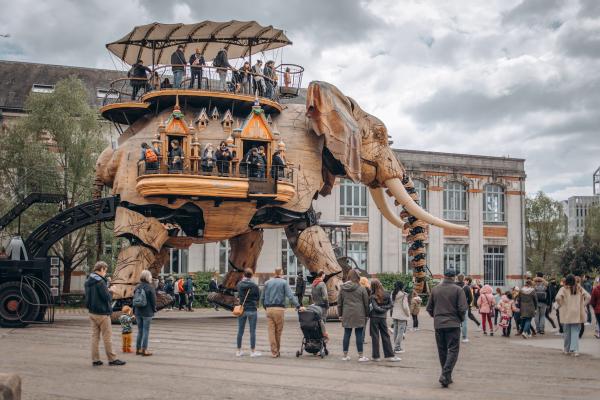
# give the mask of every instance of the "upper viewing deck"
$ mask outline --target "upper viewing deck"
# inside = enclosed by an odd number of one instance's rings
[[[126,77],[113,81],[105,96],[100,111],[102,116],[117,124],[131,125],[139,118],[150,113],[156,113],[175,104],[177,96],[182,106],[204,107],[211,106],[226,106],[241,113],[249,113],[256,99],[266,114],[278,113],[282,110],[281,99],[298,97],[304,69],[299,65],[281,63],[274,63],[278,56],[276,49],[291,44],[283,32],[270,26],[263,27],[253,21],[247,22],[236,21],[222,22],[205,21],[197,24],[163,24],[155,23],[138,27],[118,41],[106,44],[109,51],[131,66]],[[260,53],[260,57],[251,58],[255,53]]]

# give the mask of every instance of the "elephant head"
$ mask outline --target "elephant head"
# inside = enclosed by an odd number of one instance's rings
[[[307,96],[307,113],[312,131],[325,138],[323,156],[323,172],[325,184],[320,194],[328,194],[331,190],[336,176],[345,176],[355,182],[359,181],[368,186],[374,201],[384,216],[393,224],[401,228],[408,227],[393,211],[385,200],[385,187],[388,194],[394,197],[397,205],[402,205],[409,215],[438,227],[466,230],[466,227],[448,222],[429,214],[418,205],[418,195],[414,190],[414,186],[401,163],[398,161],[388,143],[388,132],[382,121],[362,110],[354,100],[346,96],[334,86],[324,82],[316,81],[309,84]]]
[[[355,182],[361,182],[369,187],[373,200],[384,217],[398,228],[410,230],[407,240],[411,244],[409,252],[417,292],[425,291],[426,261],[424,240],[427,236],[427,223],[443,228],[466,230],[466,227],[445,221],[430,214],[419,206],[418,197],[413,183],[389,146],[387,129],[379,119],[363,111],[354,100],[344,95],[333,85],[323,82],[310,82],[307,95],[307,113],[311,131],[320,136],[324,136],[323,167],[324,185],[320,193],[324,195],[329,194],[337,176],[347,177]],[[386,200],[386,195],[394,197],[396,205],[401,205],[405,209],[398,216]]]

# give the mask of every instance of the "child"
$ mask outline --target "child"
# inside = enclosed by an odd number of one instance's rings
[[[499,325],[502,329],[502,337],[510,337],[512,322],[512,318],[513,314],[516,310],[515,302],[513,300],[512,292],[508,291],[501,297],[500,303],[499,301],[498,306],[498,310],[500,314],[501,319]]]
[[[119,321],[121,325],[122,329],[122,349],[123,353],[132,353],[131,345],[132,341],[132,324],[133,320],[132,313],[132,308],[128,306],[124,306],[122,309],[123,315],[119,316]]]
[[[417,331],[419,330],[418,325],[418,316],[420,309],[422,301],[421,297],[414,291],[413,290],[412,298],[410,306],[410,310],[413,322],[413,326],[412,329],[413,331]]]
[[[492,291],[492,287],[489,285],[484,285],[480,290],[480,294],[477,301],[477,305],[479,308],[479,312],[482,318],[482,322],[483,334],[487,336],[486,327],[486,320],[489,324],[490,332],[490,336],[493,336],[494,326],[492,322],[491,314],[495,307],[496,303],[493,296]]]

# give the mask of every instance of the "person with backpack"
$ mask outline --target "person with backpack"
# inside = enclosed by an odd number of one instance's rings
[[[393,321],[394,349],[394,353],[402,353],[405,351],[402,347],[402,341],[407,328],[408,321],[411,315],[409,302],[407,293],[403,291],[404,283],[398,280],[392,293],[393,309],[392,307],[391,317]]]
[[[181,277],[176,282],[178,297],[178,308],[181,312],[186,306],[186,294],[184,286],[184,279],[185,278]]]
[[[534,289],[532,280],[527,279],[524,287],[519,291],[518,300],[521,323],[521,333],[524,339],[530,338],[532,335],[532,331],[531,320],[535,315],[538,305],[537,296]]]
[[[185,292],[185,296],[187,305],[187,309],[189,312],[193,311],[192,305],[193,307],[194,293],[194,285],[192,275],[188,276],[183,286]]]
[[[470,310],[474,297],[470,285],[471,279],[470,277],[466,277],[462,274],[457,275],[457,285],[462,288],[466,298],[468,307],[465,318],[461,324],[461,334],[463,343],[469,343],[468,334],[468,321],[467,317],[472,320],[479,326],[479,321],[475,317]]]
[[[155,312],[157,311],[156,306],[156,294],[155,289],[152,284],[152,274],[148,269],[141,272],[140,280],[140,284],[135,288],[132,302],[137,323],[138,329],[136,343],[136,355],[150,356],[153,354],[148,351],[148,342],[151,322]]]
[[[141,151],[140,162],[145,162],[145,172],[152,171],[156,171],[159,169],[158,158],[160,155],[160,151],[158,148],[149,146],[145,141],[141,145]]]
[[[117,359],[116,355],[112,350],[112,328],[111,323],[112,305],[112,290],[108,286],[106,275],[108,271],[108,265],[102,261],[97,261],[93,268],[93,272],[90,274],[85,283],[85,294],[86,306],[88,310],[92,328],[92,342],[91,346],[92,366],[100,366],[104,363],[100,360],[99,349],[99,344],[100,336],[102,336],[104,347],[108,361],[110,366],[118,366],[127,364],[123,361]]]
[[[486,327],[486,319],[489,324],[490,336],[493,336],[494,332],[494,327],[491,316],[494,311],[496,304],[494,297],[492,293],[492,287],[486,284],[480,290],[480,294],[477,301],[477,306],[478,306],[482,321],[483,334],[487,336]]]
[[[168,310],[172,310],[173,306],[174,303],[176,298],[174,290],[174,284],[173,279],[170,277],[166,279],[166,281],[164,289],[166,293],[167,294],[172,298],[171,302],[169,305]]]
[[[326,322],[329,306],[328,296],[328,292],[326,284],[324,281],[325,272],[321,270],[317,274],[311,285],[312,286],[311,293],[312,303],[318,305],[321,309],[321,313],[323,322]]]
[[[240,357],[244,355],[242,348],[242,341],[246,323],[248,320],[250,333],[250,347],[251,351],[250,356],[255,357],[261,356],[260,352],[256,351],[256,337],[257,313],[258,305],[260,298],[260,291],[258,285],[252,280],[253,271],[247,267],[244,271],[244,276],[237,286],[237,291],[239,304],[242,305],[243,313],[238,316],[237,351],[235,356]]]
[[[545,322],[546,312],[548,305],[548,297],[547,293],[548,285],[547,281],[543,277],[543,272],[537,272],[535,278],[533,279],[535,292],[537,299],[537,308],[535,316],[535,324],[537,332],[542,335],[545,334]]]

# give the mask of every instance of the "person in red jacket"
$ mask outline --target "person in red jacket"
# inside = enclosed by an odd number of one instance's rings
[[[595,315],[596,321],[596,330],[595,337],[600,339],[600,276],[595,281],[595,286],[592,291],[590,303],[591,306]]]

